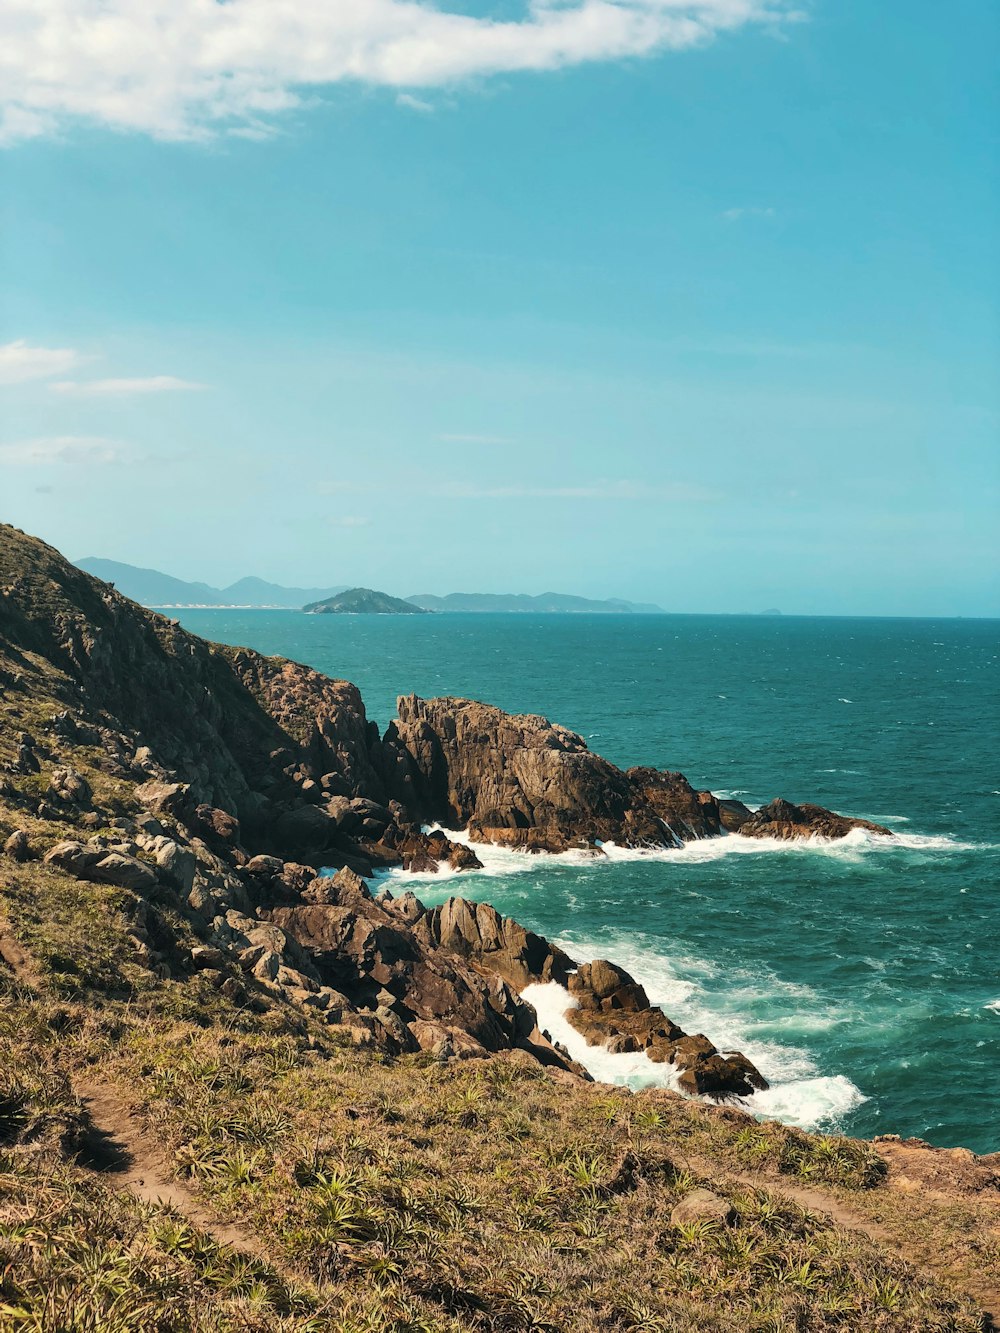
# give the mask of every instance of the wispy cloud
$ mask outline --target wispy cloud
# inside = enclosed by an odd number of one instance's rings
[[[735,222],[746,219],[774,219],[777,215],[777,210],[773,207],[767,207],[745,206],[726,209],[721,215],[726,222]]]
[[[399,93],[396,98],[396,104],[414,111],[425,114],[432,113],[435,109],[433,104],[426,99],[420,98],[408,93]]]
[[[707,503],[721,498],[720,493],[698,485],[681,482],[661,484],[623,480],[601,480],[588,484],[549,486],[533,486],[527,485],[497,486],[475,483],[451,483],[441,489],[450,498],[470,500],[511,500],[544,499],[592,501],[603,502],[670,501],[694,503]]]
[[[205,385],[168,375],[160,375],[151,377],[109,378],[91,381],[56,381],[49,386],[52,392],[66,395],[86,397],[93,396],[121,396],[151,394],[167,392],[204,390]]]
[[[366,84],[413,92],[518,71],[536,72],[697,47],[724,33],[751,25],[778,24],[797,17],[788,0],[525,0],[522,15],[505,20],[452,11],[445,0],[338,0],[334,3],[275,4],[272,0],[143,0],[7,0],[0,14],[0,46],[4,76],[2,135],[10,142],[52,133],[77,120],[173,139],[197,139],[221,132],[262,133],[275,116],[303,105],[312,90],[339,83]]]
[[[68,435],[39,437],[0,445],[0,466],[40,466],[70,464],[95,466],[116,464],[125,461],[125,454],[120,445],[113,441],[100,437]]]
[[[0,346],[0,384],[10,385],[64,374],[80,365],[85,359],[73,348],[51,348],[31,345],[23,338]]]

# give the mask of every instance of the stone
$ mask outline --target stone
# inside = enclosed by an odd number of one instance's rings
[[[71,805],[82,806],[89,804],[92,798],[92,790],[88,781],[77,771],[69,767],[59,767],[53,770],[50,780],[48,792],[49,799],[59,800]]]
[[[700,1188],[689,1193],[675,1205],[671,1213],[671,1224],[675,1226],[703,1222],[724,1226],[730,1225],[736,1219],[736,1211],[730,1203],[718,1195],[706,1189]]]
[[[193,889],[197,867],[195,852],[170,839],[162,839],[155,853],[156,865],[161,878],[186,898]]]
[[[272,877],[280,875],[284,868],[284,862],[279,858],[267,855],[256,855],[249,860],[244,868],[247,873],[251,875],[265,877]]]
[[[91,869],[87,878],[140,892],[146,892],[156,887],[158,877],[149,866],[134,856],[112,851],[103,856]]]
[[[219,988],[221,994],[235,1004],[240,1005],[245,1004],[248,998],[246,989],[236,977],[229,976]]]
[[[191,951],[191,962],[195,969],[201,971],[208,969],[222,968],[225,962],[226,957],[222,950],[209,946],[195,946]]]
[[[134,795],[152,814],[179,817],[186,810],[190,803],[190,785],[185,783],[169,783],[154,779],[135,788]]]
[[[199,804],[190,819],[191,826],[212,844],[239,845],[241,833],[239,820],[224,810],[205,804]]]
[[[32,852],[27,832],[22,829],[17,829],[6,839],[3,849],[5,855],[17,862],[24,862],[32,858]]]
[[[788,840],[815,836],[837,840],[857,829],[882,837],[893,837],[892,830],[864,819],[841,816],[823,807],[811,804],[796,805],[779,797],[750,815],[739,827],[740,836]]]

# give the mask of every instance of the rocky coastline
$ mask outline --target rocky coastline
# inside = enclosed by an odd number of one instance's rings
[[[6,855],[19,862],[35,858],[73,878],[117,885],[135,895],[134,950],[149,966],[182,976],[199,972],[248,1005],[268,993],[349,1028],[357,1040],[396,1053],[419,1050],[460,1058],[516,1048],[571,1076],[587,1074],[546,1038],[519,992],[537,981],[558,981],[575,1003],[566,1016],[589,1042],[672,1065],[683,1091],[717,1098],[748,1097],[767,1082],[746,1058],[678,1028],[612,960],[578,963],[487,905],[457,897],[429,911],[410,893],[372,895],[365,880],[386,867],[430,873],[444,863],[461,872],[480,868],[474,847],[453,841],[431,825],[465,829],[471,841],[547,853],[579,848],[600,857],[603,844],[661,850],[712,837],[841,837],[856,829],[891,838],[890,830],[811,805],[778,800],[758,811],[695,789],[681,773],[644,768],[621,770],[589,750],[582,737],[539,716],[514,716],[478,701],[403,696],[384,736],[369,720],[357,688],[290,661],[206,643],[69,564],[52,548],[7,526],[0,529],[0,674],[24,728],[5,738],[0,781]],[[182,912],[201,942],[187,951],[172,943],[165,907]]]

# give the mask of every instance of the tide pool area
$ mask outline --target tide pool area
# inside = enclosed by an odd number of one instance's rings
[[[644,764],[682,770],[695,785],[757,805],[778,795],[873,819],[894,829],[891,841],[856,832],[840,842],[779,843],[730,836],[653,854],[606,847],[603,855],[550,856],[479,848],[483,871],[387,878],[393,892],[408,887],[429,904],[454,894],[483,899],[558,943],[580,962],[605,956],[627,968],[685,1031],[703,1031],[722,1049],[742,1049],[772,1082],[751,1109],[804,1126],[867,1135],[892,1132],[983,1152],[1000,1149],[1000,779],[996,766],[998,622],[670,616],[439,615],[423,617],[309,617],[290,612],[183,611],[183,624],[207,637],[289,656],[360,685],[371,717],[385,727],[398,693],[456,694],[547,716],[581,732],[592,748],[621,766]],[[597,1077],[632,1083],[671,1079],[669,1070],[591,1049],[586,1061]],[[547,987],[530,996],[553,1035],[560,1036],[562,997]]]

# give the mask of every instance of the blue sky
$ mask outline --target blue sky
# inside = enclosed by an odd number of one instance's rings
[[[1000,495],[1000,357],[996,67],[1000,13],[990,0],[815,1],[797,8],[761,0],[640,0],[411,6],[399,0],[296,5],[293,25],[270,0],[151,0],[139,21],[122,1],[16,0],[0,33],[6,70],[0,378],[0,517],[52,540],[71,556],[102,555],[221,585],[247,573],[296,584],[363,582],[395,593],[558,590],[656,601],[673,611],[1000,615],[996,528]]]

